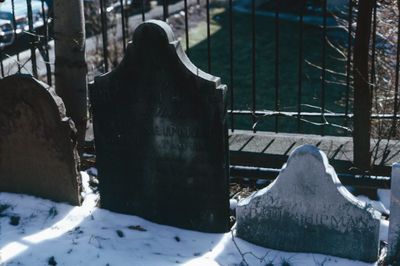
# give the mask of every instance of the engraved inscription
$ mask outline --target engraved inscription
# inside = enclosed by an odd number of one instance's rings
[[[339,216],[313,212],[309,210],[316,209],[324,210],[325,213],[330,213],[330,211],[339,208],[344,210],[348,206],[336,206],[335,204],[321,203],[313,203],[313,206],[309,206],[301,202],[296,202],[292,203],[284,202],[280,199],[275,199],[270,195],[268,196],[269,208],[263,208],[262,216],[269,220],[282,221],[283,223],[285,219],[289,218],[296,222],[299,226],[322,225],[335,230],[353,230],[358,227],[363,228],[368,227],[368,221],[364,219],[364,216],[355,216],[343,215]],[[280,206],[286,206],[284,208]],[[260,213],[255,214],[259,215]]]
[[[284,220],[288,217],[294,221],[300,226],[305,227],[312,225],[323,225],[328,227],[334,230],[341,230],[343,227],[347,230],[353,230],[358,227],[367,227],[369,223],[361,218],[363,217],[342,216],[338,216],[314,213],[291,213],[285,212],[281,209],[274,208],[266,209],[264,214],[266,219],[273,220],[280,222],[284,222]]]

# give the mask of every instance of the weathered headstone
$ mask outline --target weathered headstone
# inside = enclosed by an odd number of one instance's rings
[[[318,253],[371,262],[377,260],[379,239],[380,214],[364,203],[358,200],[342,186],[334,170],[329,164],[325,154],[312,145],[303,145],[294,150],[276,180],[269,186],[252,195],[239,203],[236,211],[237,215],[237,236],[256,244],[271,248],[293,252],[305,252]]]
[[[388,250],[388,255],[387,257],[389,262],[393,265],[400,265],[400,162],[392,165],[391,186],[391,192],[390,215],[389,231],[388,240],[389,245]]]
[[[71,138],[74,134],[74,126],[72,121],[66,117],[63,102],[48,86],[27,75],[13,75],[0,80],[0,191],[5,192],[23,193],[46,198],[57,201],[66,202],[75,205],[79,205],[81,201],[80,193],[81,187],[81,178],[77,168],[79,160],[75,147],[75,141]]]
[[[119,66],[109,74],[96,78],[90,89],[94,120],[94,129],[101,198],[101,207],[120,212],[137,215],[159,223],[190,229],[209,232],[222,232],[228,230],[229,218],[227,137],[226,120],[226,86],[220,84],[220,79],[205,73],[198,69],[189,61],[168,25],[160,21],[148,21],[140,25],[134,33],[132,43],[128,46],[127,53]]]

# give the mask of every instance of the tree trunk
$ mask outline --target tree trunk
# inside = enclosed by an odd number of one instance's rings
[[[87,68],[85,54],[85,24],[83,6],[83,0],[56,0],[54,3],[54,28],[55,50],[55,88],[57,93],[63,100],[66,107],[67,116],[71,117],[74,122],[78,132],[77,133],[78,148],[81,152],[84,144],[87,118]]]
[[[372,103],[370,86],[369,81],[369,49],[371,30],[372,13],[374,5],[374,0],[360,0],[358,3],[358,14],[354,50],[354,66],[353,70],[354,84],[354,116],[353,123],[354,163],[357,168],[362,171],[366,171],[370,169],[371,165],[370,139],[371,131],[371,126],[370,122]]]

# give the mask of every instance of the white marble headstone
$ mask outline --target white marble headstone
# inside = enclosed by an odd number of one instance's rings
[[[334,170],[329,164],[326,155],[313,145],[303,145],[294,150],[276,180],[269,186],[252,195],[239,203],[237,209],[237,236],[248,241],[265,247],[293,252],[303,252],[318,253],[371,262],[378,259],[380,214],[370,206],[356,199],[340,182]]]

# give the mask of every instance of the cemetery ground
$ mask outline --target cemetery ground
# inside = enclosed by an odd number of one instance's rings
[[[0,192],[0,265],[270,265],[374,265],[383,263],[388,241],[396,249],[398,230],[397,189],[392,189],[392,213],[389,209],[390,191],[377,190],[378,202],[359,195],[358,200],[342,186],[326,156],[313,146],[304,145],[294,150],[276,180],[269,186],[267,181],[237,181],[229,176],[229,153],[227,125],[227,88],[220,79],[202,72],[188,60],[169,26],[163,22],[153,20],[142,24],[137,28],[123,60],[114,71],[96,78],[89,88],[94,129],[95,153],[92,145],[82,156],[81,169],[75,146],[74,123],[66,116],[63,104],[50,88],[26,76],[13,76],[1,80],[5,103],[0,113],[0,152],[1,191],[11,191],[19,194]],[[398,183],[399,169],[398,164],[394,180]],[[52,201],[26,195],[23,193],[56,200]],[[54,201],[69,202],[77,207]],[[42,99],[42,104],[33,104]],[[222,32],[215,31],[214,37]]]
[[[69,205],[20,194],[0,193],[0,265],[107,265],[111,266],[116,265],[197,265],[201,266],[222,265],[230,266],[257,265],[280,266],[313,265],[317,266],[338,265],[358,266],[377,265],[373,263],[366,263],[320,254],[292,253],[263,248],[242,240],[236,237],[234,231],[223,234],[213,234],[190,231],[152,223],[136,216],[132,216],[115,213],[95,207],[99,200],[96,185],[96,168],[89,168],[86,172],[82,172],[84,201],[81,207],[74,207]],[[362,200],[366,200],[384,212],[388,212],[389,199],[387,190],[380,190],[381,202],[373,202],[364,197],[358,197]],[[381,241],[387,241],[387,221],[382,221],[380,236]],[[235,208],[236,202],[231,200],[231,208]]]
[[[65,115],[65,109],[51,88],[26,76],[11,76],[1,80],[1,87],[8,104],[0,117],[4,139],[0,151],[6,154],[0,162],[3,186],[15,185],[8,190],[30,193],[57,200],[54,195],[45,194],[52,188],[51,192],[65,192],[72,198],[57,199],[78,205],[83,200],[82,205],[77,207],[20,194],[0,193],[0,255],[2,265],[375,265],[324,254],[303,253],[291,253],[259,247],[243,240],[245,235],[237,236],[235,226],[228,228],[230,204],[232,217],[243,206],[235,200],[249,195],[235,190],[239,187],[232,185],[230,202],[227,184],[229,180],[226,161],[227,137],[223,108],[214,108],[225,100],[219,97],[226,87],[216,78],[202,73],[195,75],[190,71],[193,67],[176,44],[171,29],[161,21],[149,21],[137,29],[125,59],[116,71],[98,78],[90,88],[94,119],[97,167],[77,175],[76,171],[72,133],[73,125]],[[382,203],[367,200],[365,204],[343,194],[343,188],[327,164],[327,159],[313,147],[311,157],[318,156],[317,161],[310,160],[309,148],[291,159],[304,168],[300,172],[293,174],[289,158],[286,176],[282,173],[280,180],[289,180],[290,196],[278,195],[281,200],[300,202],[303,206],[289,208],[295,212],[291,218],[305,226],[306,230],[299,230],[299,234],[322,225],[326,252],[333,252],[329,241],[330,237],[370,243],[374,246],[370,253],[362,248],[367,261],[377,261],[379,245],[384,248],[388,238],[388,222],[368,215],[371,206],[388,216],[389,191],[379,191]],[[159,87],[165,82],[149,79],[154,64],[161,61],[167,72],[162,78],[168,79],[170,87]],[[314,225],[315,211],[313,207],[321,203],[325,204],[318,217],[337,217],[346,224],[337,231],[337,225],[321,220]],[[124,213],[140,212],[154,220],[165,220],[159,224],[138,217],[114,213],[109,210],[124,207]],[[154,106],[151,119],[134,110],[144,103]],[[85,167],[92,166],[94,156],[89,149],[82,157]],[[216,200],[223,203],[227,216],[219,220]],[[126,112],[119,113],[115,106],[129,106],[132,116],[126,117]],[[360,236],[360,232],[373,234],[373,238],[353,238],[348,233]],[[158,52],[152,60],[148,60],[146,49]],[[246,210],[242,210],[242,222],[247,219]],[[120,84],[139,84],[128,89]],[[59,165],[60,157],[63,164],[52,171],[49,167]],[[303,189],[321,191],[318,193],[305,193]],[[370,222],[374,222],[370,232],[365,231]],[[165,101],[151,101],[157,95]],[[134,97],[139,101],[126,101],[126,97]],[[213,124],[213,134],[209,134],[210,126],[199,126]],[[223,186],[221,190],[212,182],[220,182]],[[199,108],[214,114],[198,113]],[[43,178],[43,173],[55,175],[49,178]],[[42,105],[31,104],[40,98]],[[202,233],[198,231],[210,231],[227,233]],[[35,128],[35,134],[23,134]],[[82,185],[82,192],[79,198],[77,190]],[[194,228],[193,232],[177,227]],[[14,158],[13,162],[7,164],[8,157]],[[268,184],[258,181],[260,188]],[[143,63],[136,69],[136,60]],[[246,209],[257,212],[259,207]],[[355,243],[354,253],[360,254]],[[293,231],[290,225],[283,231]],[[15,151],[19,155],[17,159],[12,155]],[[319,246],[318,239],[311,246]],[[136,124],[144,125],[138,131]],[[312,173],[305,176],[304,169]],[[330,196],[322,197],[326,190]],[[281,218],[278,214],[271,222]],[[174,224],[176,228],[161,224]],[[219,127],[221,135],[215,134]],[[151,42],[157,37],[160,42]],[[176,74],[181,78],[170,78]],[[100,200],[102,209],[97,207]],[[238,218],[237,229],[241,226]],[[174,65],[168,64],[173,59]],[[22,187],[27,182],[30,186]]]

